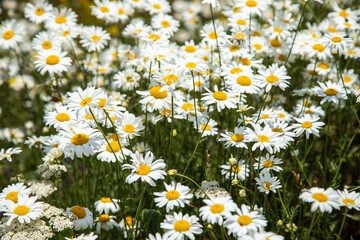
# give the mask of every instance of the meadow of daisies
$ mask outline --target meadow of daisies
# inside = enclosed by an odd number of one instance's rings
[[[359,168],[360,132],[360,37],[360,0],[192,0],[133,0],[57,1],[35,0],[25,1],[5,0],[0,3],[0,236],[2,240],[16,239],[144,239],[269,240],[292,239],[360,239],[360,172]]]

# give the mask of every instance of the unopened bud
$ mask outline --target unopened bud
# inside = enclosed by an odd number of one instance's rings
[[[176,169],[172,169],[168,171],[168,175],[173,176],[177,174],[178,173]]]
[[[235,179],[233,179],[231,183],[233,187],[234,186],[235,186],[239,184],[239,180]]]
[[[239,196],[243,198],[246,197],[246,191],[244,189],[240,189],[242,190],[239,190]]]
[[[49,128],[48,127],[44,127],[42,131],[44,132],[42,133],[48,133],[49,132]]]
[[[175,128],[172,133],[173,137],[176,137],[177,136],[177,132]]]
[[[280,227],[283,225],[283,221],[281,219],[277,221],[277,226]]]
[[[63,154],[63,152],[57,148],[52,148],[49,153],[50,156],[55,159],[58,158],[60,158]]]
[[[213,226],[210,224],[208,224],[207,227],[207,229],[212,230],[213,230]]]
[[[229,157],[229,162],[231,166],[233,166],[237,164],[237,162],[235,158],[231,157],[230,159]]]
[[[137,150],[139,153],[143,153],[145,150],[145,149],[143,145],[139,145],[137,146]]]

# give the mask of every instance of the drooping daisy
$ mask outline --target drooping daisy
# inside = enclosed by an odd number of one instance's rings
[[[106,231],[108,231],[114,228],[115,226],[116,228],[118,227],[118,223],[113,219],[117,218],[115,216],[111,216],[107,214],[101,214],[101,215],[97,217],[96,222],[96,231],[99,233],[101,233],[102,228],[103,229]]]
[[[32,191],[23,184],[25,183],[17,183],[8,186],[2,190],[2,191],[0,194],[0,203],[4,203],[6,199],[7,200],[10,200],[17,204],[18,201],[18,196],[20,195],[25,196],[29,196],[31,192]],[[1,210],[1,205],[0,208]]]
[[[244,136],[245,133],[244,132],[245,129],[242,127],[235,127],[234,132],[232,132],[225,130],[225,134],[223,133],[220,134],[222,138],[219,139],[219,141],[225,141],[225,148],[231,147],[242,148],[243,148],[247,149],[246,140]]]
[[[218,124],[215,120],[211,119],[208,121],[207,119],[203,118],[198,122],[198,126],[197,126],[195,121],[194,123],[194,128],[196,129],[198,128],[198,130],[201,134],[203,131],[203,136],[212,136],[218,133],[218,128],[216,127]]]
[[[303,190],[299,197],[301,199],[305,202],[312,203],[311,209],[312,213],[318,209],[322,212],[327,212],[331,213],[334,208],[339,209],[340,208],[339,197],[338,193],[332,188],[328,188],[325,190],[324,188],[312,187],[313,188]]]
[[[66,52],[62,52],[59,50],[51,50],[47,51],[42,51],[38,53],[37,58],[34,63],[38,71],[43,75],[47,72],[51,75],[56,74],[62,75],[61,74],[61,73],[68,70],[71,65],[72,60],[68,57],[66,57],[67,53]]]
[[[298,123],[292,125],[293,128],[296,135],[296,136],[300,136],[303,132],[306,132],[306,138],[309,138],[310,134],[314,134],[315,136],[319,137],[319,129],[320,129],[326,124],[322,122],[318,122],[318,121],[320,118],[307,115],[303,116],[305,117],[298,118],[294,118]]]
[[[269,172],[270,171],[264,170],[259,173],[259,178],[255,178],[256,182],[256,183],[258,186],[258,190],[260,190],[260,192],[264,192],[267,194],[271,193],[269,192],[271,191],[275,193],[276,193],[276,189],[282,188],[282,187],[279,180],[278,180],[276,176],[272,177],[271,176]]]
[[[66,157],[74,158],[74,156],[80,157],[85,156],[90,156],[94,154],[100,144],[101,133],[96,129],[91,128],[84,126],[80,126],[76,127],[70,127],[62,129],[59,134],[61,138],[61,142],[58,148],[64,153]]]
[[[12,162],[12,155],[14,154],[18,154],[22,152],[21,148],[20,147],[16,147],[14,148],[2,149],[0,151],[0,161],[4,159],[5,159],[10,162]]]
[[[360,210],[360,193],[353,191],[354,192],[350,192],[346,189],[342,190],[344,191],[337,190],[338,193],[340,198],[339,200],[340,204],[340,206],[344,206],[350,209],[354,208],[355,209],[358,211]]]
[[[235,164],[231,166],[230,163],[225,164],[220,166],[221,170],[221,173],[223,176],[224,174],[226,179],[231,179],[229,180],[237,179],[241,181],[243,181],[249,176],[250,170],[247,163],[246,165],[244,160],[240,160]]]
[[[41,216],[43,205],[42,207],[42,202],[36,202],[37,198],[36,196],[34,197],[30,197],[26,195],[17,195],[17,202],[15,203],[11,201],[8,200],[4,202],[4,206],[3,210],[4,212],[4,216],[9,216],[9,218],[7,222],[6,221],[6,225],[10,226],[12,221],[16,218],[21,224],[25,222],[30,223],[31,220],[34,220]]]
[[[95,208],[98,213],[103,214],[101,213],[109,214],[110,212],[115,213],[119,211],[120,209],[119,205],[118,204],[119,200],[108,197],[102,197],[101,199],[95,202]]]
[[[37,24],[44,22],[52,11],[53,10],[53,6],[46,1],[42,0],[36,0],[36,1],[34,5],[31,3],[27,3],[24,9],[24,13],[25,17],[29,19],[31,21]]]
[[[100,27],[95,26],[85,27],[80,37],[81,38],[80,42],[84,48],[85,48],[90,52],[99,51],[103,49],[108,43],[108,40],[110,40],[110,34],[108,33]]]
[[[76,122],[76,116],[75,112],[71,109],[69,109],[65,106],[64,106],[60,104],[56,105],[56,109],[53,111],[49,112],[44,116],[45,124],[49,126],[52,126],[57,129],[63,128],[71,124]]]
[[[175,213],[172,215],[166,215],[165,219],[164,220],[160,225],[161,229],[167,230],[163,236],[167,239],[185,239],[185,237],[187,237],[192,240],[196,239],[194,234],[201,234],[202,232],[202,228],[201,224],[198,223],[199,218],[193,215],[194,216],[190,216],[187,214],[183,215],[181,211],[180,213]]]
[[[137,181],[140,177],[141,181],[145,181],[152,186],[156,186],[155,180],[164,179],[167,173],[163,170],[166,165],[162,159],[158,159],[153,162],[154,156],[152,152],[148,151],[144,159],[143,155],[138,152],[131,154],[131,160],[132,164],[124,164],[121,169],[130,169],[132,170],[131,174],[127,176],[126,181],[129,185],[130,184]]]
[[[193,194],[189,193],[191,189],[190,188],[179,183],[171,182],[171,184],[167,185],[169,184],[164,183],[166,190],[167,191],[159,192],[154,192],[155,197],[154,200],[157,204],[155,205],[160,208],[166,206],[166,212],[170,212],[172,210],[176,207],[180,206],[181,208],[185,208],[185,204],[189,204],[191,202],[188,200],[192,199],[193,195]]]
[[[214,92],[213,92],[206,88],[207,93],[204,93],[202,98],[200,100],[204,101],[204,105],[207,106],[212,104],[216,104],[218,112],[221,112],[222,109],[229,108],[229,109],[236,108],[237,98],[232,94],[226,91],[219,91],[217,85],[215,85],[214,90]]]
[[[287,80],[292,78],[288,76],[287,77],[287,72],[285,66],[281,66],[280,68],[276,62],[275,64],[273,64],[267,69],[265,71],[261,70],[259,72],[260,75],[259,78],[261,80],[260,84],[264,87],[265,87],[266,92],[269,92],[272,87],[272,86],[276,86],[280,87],[280,89],[284,91],[288,86],[290,84]]]
[[[87,208],[80,206],[74,206],[70,208],[67,208],[66,212],[70,218],[74,219],[73,221],[75,230],[84,230],[90,227],[91,228],[93,224],[93,215],[91,211]]]
[[[200,214],[200,218],[201,216],[204,222],[205,221],[211,224],[215,224],[222,225],[224,220],[224,218],[230,217],[231,216],[231,212],[234,212],[237,207],[237,206],[233,201],[230,196],[225,196],[227,197],[220,197],[216,198],[206,199],[203,200],[206,205],[202,207],[199,210]]]
[[[5,49],[10,49],[14,48],[17,44],[21,42],[23,38],[24,32],[22,25],[17,22],[15,21],[17,20],[6,20],[1,24],[0,29],[0,48]]]
[[[117,130],[121,137],[122,137],[126,139],[128,138],[133,140],[134,136],[140,136],[141,131],[145,129],[144,124],[143,126],[142,118],[140,117],[135,117],[135,115],[129,113],[125,113],[122,118],[121,121],[121,122],[117,128]]]
[[[257,162],[255,163],[254,164],[255,169],[258,169],[258,166],[260,166],[260,170],[266,169],[268,171],[272,170],[277,172],[282,171],[282,169],[279,165],[283,163],[283,162],[280,158],[276,158],[275,155],[271,155],[268,153],[264,156],[266,157],[261,156],[260,163],[259,162],[259,158],[256,158]]]
[[[123,220],[121,220],[119,224],[119,228],[123,231],[124,238],[126,239],[128,236],[128,232],[136,236],[138,236],[139,232],[139,225],[140,221],[138,219],[135,224],[134,219],[134,218],[130,216],[126,216]]]
[[[258,232],[260,230],[264,229],[265,226],[266,228],[267,222],[264,218],[259,212],[260,211],[251,211],[249,206],[242,204],[241,207],[236,209],[235,215],[228,217],[224,224],[225,226],[229,231],[229,233],[233,234],[236,237],[241,237],[252,231]]]
[[[323,98],[320,103],[321,104],[325,103],[326,102],[333,102],[338,105],[339,99],[347,99],[346,93],[341,83],[334,83],[329,80],[325,83],[318,82],[319,86],[320,87],[315,87],[315,90],[318,96]]]

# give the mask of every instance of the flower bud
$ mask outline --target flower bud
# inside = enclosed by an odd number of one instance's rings
[[[212,230],[213,230],[213,226],[210,224],[208,224],[207,227],[207,229]]]
[[[277,226],[280,227],[283,225],[283,222],[280,218],[277,222]]]
[[[239,196],[243,198],[246,197],[246,191],[244,189],[240,189],[242,190],[239,190]]]
[[[230,159],[229,157],[229,162],[231,166],[233,166],[237,164],[237,162],[235,158],[231,157]]]
[[[178,173],[176,169],[172,169],[168,171],[168,175],[173,176],[177,174]]]
[[[235,186],[239,184],[239,180],[235,179],[233,179],[231,183],[233,187],[234,186]]]
[[[173,137],[176,137],[177,136],[177,132],[175,128],[172,133]]]

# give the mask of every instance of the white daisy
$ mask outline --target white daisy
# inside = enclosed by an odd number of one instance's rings
[[[51,75],[56,74],[61,75],[62,72],[64,72],[68,71],[69,67],[70,67],[72,62],[71,58],[65,56],[68,54],[66,52],[62,52],[59,50],[48,50],[46,51],[40,51],[37,56],[37,58],[34,62],[35,66],[39,72],[43,75],[47,72]]]
[[[259,124],[257,124],[251,123],[254,129],[248,128],[245,130],[248,140],[248,141],[255,142],[255,143],[252,148],[252,152],[253,151],[259,147],[260,149],[261,150],[266,149],[271,155],[274,151],[274,145],[278,143],[279,141],[279,133],[271,131],[270,127],[266,125],[263,129]]]
[[[71,109],[68,109],[67,107],[60,104],[57,104],[55,110],[50,112],[46,113],[45,117],[44,115],[45,124],[49,126],[53,126],[54,128],[60,130],[58,129],[63,128],[71,124],[76,122],[76,116],[75,112]]]
[[[114,227],[116,228],[118,227],[118,223],[113,219],[117,218],[115,216],[111,216],[107,214],[101,214],[101,215],[97,217],[96,222],[96,231],[99,233],[101,233],[102,228],[103,229],[106,231],[108,231],[114,228]]]
[[[21,148],[20,147],[16,147],[14,148],[2,149],[0,151],[0,161],[4,159],[5,159],[10,162],[12,162],[12,155],[14,154],[18,154],[22,152]]]
[[[18,23],[16,20],[7,20],[3,22],[2,23],[0,27],[0,48],[4,49],[8,49],[15,48],[15,46],[23,40],[24,31],[23,26],[23,25]]]
[[[339,200],[340,204],[340,206],[344,206],[348,208],[348,209],[352,209],[353,208],[358,211],[360,210],[360,193],[353,191],[354,192],[350,192],[346,189],[342,190],[344,191],[337,190],[338,193],[340,198]]]
[[[122,137],[126,139],[128,138],[133,140],[134,136],[140,136],[141,131],[145,129],[144,124],[143,126],[143,121],[141,117],[135,117],[135,115],[129,113],[125,113],[122,117],[121,122],[117,128],[117,130],[121,137]]]
[[[319,137],[319,129],[320,129],[326,124],[322,122],[318,122],[318,120],[321,118],[317,117],[313,117],[308,115],[303,116],[305,117],[298,118],[294,118],[298,123],[292,125],[293,129],[294,127],[294,132],[298,138],[303,132],[306,132],[306,138],[309,138],[310,134],[314,134],[315,136]]]
[[[244,160],[240,160],[235,164],[231,166],[230,163],[225,164],[220,166],[221,170],[221,173],[223,176],[224,174],[226,179],[231,179],[229,180],[237,179],[241,181],[243,181],[249,176],[250,170],[248,165],[247,163],[246,165]]]
[[[225,148],[232,147],[240,148],[244,148],[247,149],[246,140],[244,136],[245,133],[244,132],[245,128],[243,127],[235,127],[234,132],[232,132],[225,130],[225,134],[223,133],[220,134],[221,137],[223,137],[218,140],[221,141],[225,141]]]
[[[211,119],[208,122],[208,120],[204,118],[200,120],[199,119],[198,126],[197,126],[195,121],[194,123],[194,128],[197,129],[198,127],[198,130],[201,134],[203,131],[203,136],[212,136],[218,134],[218,128],[216,127],[218,124],[215,120]]]
[[[260,172],[259,177],[260,178],[255,178],[256,182],[257,186],[258,184],[258,190],[259,188],[260,192],[264,192],[269,195],[270,191],[276,193],[276,189],[282,188],[282,187],[279,180],[278,180],[276,176],[272,178],[269,172],[270,171],[264,170]]]
[[[24,9],[24,13],[25,17],[29,19],[31,21],[37,24],[44,22],[48,18],[49,14],[53,11],[53,6],[46,1],[44,0],[36,0],[35,4],[29,3],[27,3]]]
[[[91,211],[87,208],[80,206],[74,206],[70,208],[67,208],[66,212],[70,218],[74,219],[73,221],[75,231],[76,230],[84,230],[88,228],[91,228],[93,224],[93,215]]]
[[[255,163],[254,164],[255,169],[258,169],[259,165],[260,166],[259,170],[265,169],[268,171],[272,170],[277,172],[282,171],[282,168],[279,166],[277,166],[283,163],[283,162],[280,158],[276,158],[275,155],[271,155],[268,153],[264,156],[266,157],[261,156],[260,164],[259,162],[259,158],[256,158],[257,162]]]
[[[119,200],[110,198],[111,197],[102,197],[101,199],[95,202],[95,208],[97,212],[101,214],[102,213],[109,214],[110,212],[115,213],[119,211],[120,209],[119,205],[118,204]]]
[[[161,229],[167,230],[164,235],[164,238],[168,239],[181,240],[185,239],[185,237],[187,237],[192,240],[196,239],[194,234],[201,234],[202,232],[202,228],[201,224],[198,223],[199,218],[195,216],[190,216],[187,214],[183,215],[180,211],[180,213],[175,213],[172,215],[166,215],[165,219],[164,220],[160,225]]]
[[[333,208],[338,209],[340,208],[339,197],[338,193],[333,189],[332,188],[328,188],[325,190],[324,188],[312,187],[313,188],[303,190],[299,197],[301,199],[305,202],[312,203],[311,209],[312,213],[318,209],[322,212],[327,212],[331,213],[333,209]]]
[[[116,160],[120,161],[122,163],[124,159],[124,157],[129,156],[132,152],[126,148],[124,147],[129,144],[125,142],[120,140],[119,136],[120,145],[117,139],[113,140],[114,141],[109,141],[109,144],[104,140],[101,145],[98,151],[97,159],[98,159],[104,162],[116,162]]]
[[[212,104],[216,104],[217,105],[217,109],[220,113],[222,109],[229,108],[229,109],[236,108],[237,99],[233,94],[226,91],[219,91],[217,85],[215,85],[214,90],[212,93],[209,89],[205,88],[207,92],[208,93],[204,93],[202,98],[200,100],[204,101],[204,105],[207,106]]]
[[[265,87],[266,92],[269,92],[273,85],[274,86],[278,86],[283,91],[288,87],[289,83],[288,79],[291,79],[291,77],[287,76],[287,72],[285,66],[283,66],[279,67],[277,63],[273,63],[269,68],[264,71],[265,70],[259,70],[259,75],[260,73],[259,79],[261,80],[260,84],[264,87]]]
[[[339,99],[347,99],[346,93],[341,83],[334,83],[329,80],[325,83],[318,82],[319,86],[314,89],[319,97],[323,97],[323,98],[320,103],[321,104],[325,103],[326,102],[333,102],[338,105]]]
[[[82,234],[75,238],[69,238],[65,237],[66,240],[94,240],[98,238],[98,237],[96,234],[95,236],[93,232],[92,232],[88,235]]]
[[[233,201],[230,196],[226,196],[224,197],[220,197],[208,199],[203,200],[206,205],[207,206],[204,206],[199,209],[200,215],[202,217],[203,221],[205,221],[211,224],[215,224],[222,225],[224,220],[224,218],[230,217],[231,216],[231,212],[234,212],[237,207],[237,206]]]
[[[22,195],[23,196],[29,196],[31,192],[32,191],[23,184],[25,183],[17,183],[8,186],[4,188],[0,194],[0,210],[1,208],[1,203],[5,203],[5,200],[10,200],[17,204],[18,201],[18,196]]]
[[[87,51],[92,52],[96,51],[98,52],[104,48],[108,43],[108,40],[110,40],[110,34],[108,33],[100,27],[95,26],[91,26],[89,27],[85,27],[81,35],[80,36],[80,43],[81,43],[83,47],[87,49]]]

